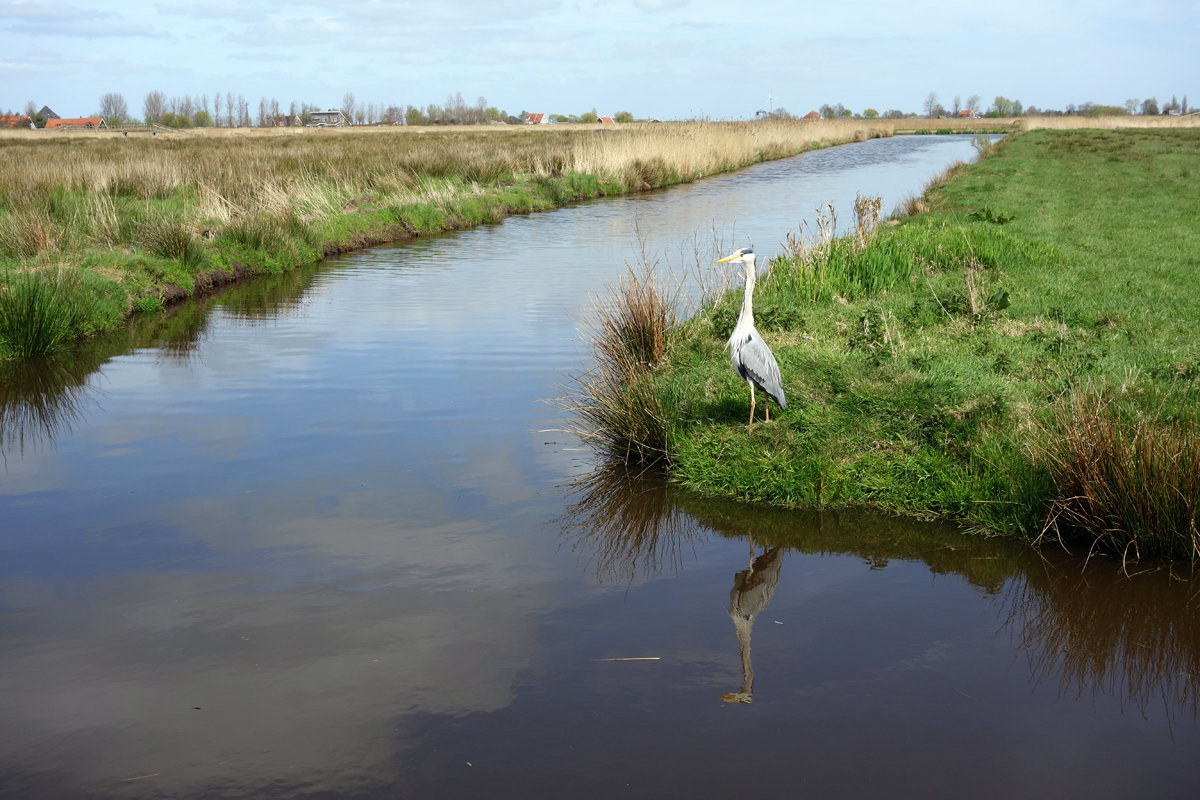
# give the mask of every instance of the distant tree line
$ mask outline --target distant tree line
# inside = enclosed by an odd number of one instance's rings
[[[254,113],[244,95],[235,95],[231,92],[171,97],[156,89],[144,95],[141,119],[134,118],[122,93],[104,93],[94,116],[102,117],[110,127],[142,123],[178,128],[201,127],[268,127],[312,124],[312,112],[335,109],[313,103],[292,101],[284,108],[276,98],[260,98]],[[998,117],[1078,115],[1082,116],[1186,114],[1194,110],[1188,106],[1187,95],[1160,104],[1155,97],[1126,100],[1123,106],[1083,103],[1060,110],[1025,107],[1020,100],[997,96],[986,110],[978,94],[963,99],[957,94],[948,105],[942,105],[936,92],[929,91],[919,113],[890,109],[882,112],[870,107],[857,114],[838,103],[820,105],[819,112],[823,119],[885,119],[959,117],[964,111],[973,116]],[[482,95],[469,105],[460,91],[447,96],[444,105],[428,104],[423,106],[358,102],[353,92],[345,92],[339,109],[348,124],[461,125],[524,123],[527,115],[523,109],[517,117],[491,104]],[[592,123],[599,118],[594,108],[577,115],[552,113],[549,120],[562,123]],[[33,100],[28,102],[24,112],[39,129],[47,124]],[[758,118],[797,119],[785,107],[756,113]],[[634,116],[626,110],[613,115],[615,122],[633,122]]]
[[[923,105],[923,115],[930,118],[959,116],[961,111],[969,111],[974,115],[989,117],[1048,116],[1091,116],[1183,114],[1189,113],[1186,94],[1181,101],[1175,96],[1160,107],[1156,99],[1152,97],[1144,100],[1132,99],[1126,100],[1124,106],[1104,105],[1088,102],[1077,105],[1071,103],[1064,109],[1040,109],[1034,106],[1024,107],[1020,100],[997,96],[990,107],[985,110],[981,109],[979,95],[971,95],[964,105],[957,94],[948,109],[939,102],[936,92],[930,91]]]
[[[985,108],[979,95],[971,95],[964,101],[960,95],[955,95],[948,106],[941,103],[936,92],[931,91],[926,97],[919,113],[891,109],[881,112],[874,108],[867,108],[856,114],[839,103],[819,105],[818,112],[823,119],[874,119],[878,118],[895,119],[924,117],[929,118],[958,118],[965,112],[969,115],[979,117],[1059,116],[1066,115],[1085,116],[1186,114],[1197,110],[1188,106],[1186,94],[1181,100],[1174,95],[1169,103],[1159,104],[1156,98],[1127,100],[1123,106],[1103,105],[1093,103],[1071,104],[1062,110],[1042,109],[1032,106],[1025,107],[1020,100],[997,96],[989,107]],[[769,112],[760,111],[755,115],[759,118],[797,119],[783,107]]]
[[[448,95],[444,104],[411,105],[359,102],[353,92],[345,92],[340,106],[323,106],[312,103],[291,101],[286,108],[275,98],[260,98],[255,111],[243,95],[235,95],[231,92],[170,97],[156,89],[144,95],[141,118],[134,117],[123,95],[115,92],[105,93],[100,99],[99,110],[91,115],[102,117],[111,128],[132,124],[154,124],[177,128],[204,127],[268,127],[311,124],[314,111],[339,110],[349,125],[399,124],[406,125],[437,125],[524,124],[527,114],[523,109],[517,117],[489,103],[482,95],[471,105],[466,102],[461,92]],[[595,122],[599,117],[594,109],[581,115],[550,115],[555,122]],[[36,127],[44,127],[45,121],[37,111],[33,101],[28,101],[25,114],[33,120]],[[616,122],[633,122],[631,112],[623,111],[613,115]]]

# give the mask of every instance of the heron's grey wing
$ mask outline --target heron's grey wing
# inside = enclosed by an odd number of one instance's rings
[[[739,351],[741,366],[745,373],[755,384],[777,402],[781,409],[786,409],[786,400],[778,366],[772,352],[755,330],[748,334]]]

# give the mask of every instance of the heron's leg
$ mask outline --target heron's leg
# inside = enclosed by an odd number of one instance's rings
[[[748,431],[752,432],[755,408],[755,392],[753,383],[749,382],[751,396],[750,411]]]
[[[770,401],[768,400],[765,404],[765,421],[769,423],[769,415]]]

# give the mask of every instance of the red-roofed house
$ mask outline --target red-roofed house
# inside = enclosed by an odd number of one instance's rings
[[[800,119],[804,120],[811,121],[822,119],[821,114],[814,110],[805,115]]]
[[[525,120],[526,124],[549,124],[549,119],[547,115],[543,113],[528,113]]]
[[[93,118],[64,118],[47,120],[46,129],[61,129],[74,128],[91,129],[106,128],[108,127],[102,118],[97,117]]]
[[[0,115],[0,128],[7,129],[34,128],[33,123],[30,117],[24,115],[8,114]]]
[[[614,124],[613,117],[601,116],[597,118],[600,124]]]

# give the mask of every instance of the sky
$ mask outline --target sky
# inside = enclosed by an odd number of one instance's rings
[[[856,0],[852,3],[767,0],[431,0],[225,0],[170,2],[135,0],[0,0],[0,111],[21,111],[29,100],[67,117],[93,114],[105,93],[120,92],[133,116],[141,116],[146,93],[159,90],[168,97],[243,94],[252,110],[262,98],[336,108],[351,91],[359,104],[439,106],[457,92],[472,106],[481,98],[512,115],[523,111],[567,114],[631,112],[636,118],[733,120],[752,118],[759,109],[785,109],[797,116],[830,103],[859,113],[868,108],[920,112],[931,91],[943,105],[978,94],[984,111],[998,95],[1046,110],[1091,102],[1111,106],[1155,96],[1161,106],[1174,95],[1200,106],[1200,0],[1004,0],[986,3],[967,0]]]

